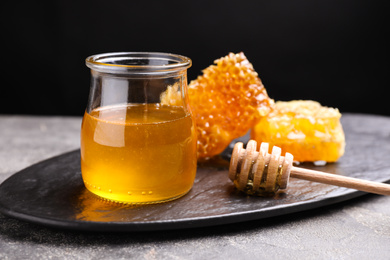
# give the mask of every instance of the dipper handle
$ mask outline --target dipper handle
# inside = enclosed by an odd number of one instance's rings
[[[377,194],[386,195],[390,195],[390,185],[382,183],[365,180],[350,177],[339,175],[322,172],[313,170],[296,167],[293,166],[290,173],[290,177],[321,183],[344,187]]]

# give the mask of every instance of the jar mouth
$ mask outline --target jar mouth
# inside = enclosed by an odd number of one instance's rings
[[[177,72],[187,69],[191,66],[192,62],[189,58],[177,54],[154,52],[115,52],[111,53],[106,53],[89,56],[85,61],[87,66],[91,69],[100,72],[119,74],[151,74],[149,75],[163,74]]]

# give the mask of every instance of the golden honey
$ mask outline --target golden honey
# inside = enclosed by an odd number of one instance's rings
[[[81,132],[81,164],[82,176],[86,187],[93,193],[109,200],[128,203],[155,203],[175,199],[185,194],[191,189],[195,177],[197,164],[196,157],[197,152],[195,127],[190,114],[181,107],[163,105],[157,104],[128,104],[111,106],[94,109],[89,113],[85,112]]]

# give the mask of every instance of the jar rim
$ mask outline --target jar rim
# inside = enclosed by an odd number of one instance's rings
[[[152,75],[178,72],[189,68],[193,64],[190,58],[180,55],[170,53],[154,52],[111,52],[109,53],[105,53],[93,55],[86,58],[86,66],[93,70],[101,72],[112,73],[150,74]]]

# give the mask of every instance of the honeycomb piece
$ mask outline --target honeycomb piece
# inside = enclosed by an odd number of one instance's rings
[[[344,154],[345,144],[345,138],[342,126],[340,122],[341,115],[338,109],[330,108],[322,106],[318,102],[307,100],[296,100],[285,102],[279,101],[275,103],[274,108],[267,116],[260,119],[251,132],[251,139],[255,139],[258,143],[267,142],[272,146],[277,146],[282,148],[283,153],[288,152],[294,155],[294,160],[301,162],[307,161],[314,162],[335,162]]]
[[[260,79],[252,66],[243,53],[229,53],[228,55],[213,62],[216,63],[203,70],[203,74],[196,79],[190,82],[188,90],[189,99],[189,103],[196,121],[197,126],[198,148],[198,158],[207,159],[220,153],[227,147],[232,140],[246,134],[254,125],[259,118],[266,115],[270,112],[273,100],[269,98],[267,93]],[[161,102],[174,105],[181,96],[175,95],[174,86],[161,95]]]

